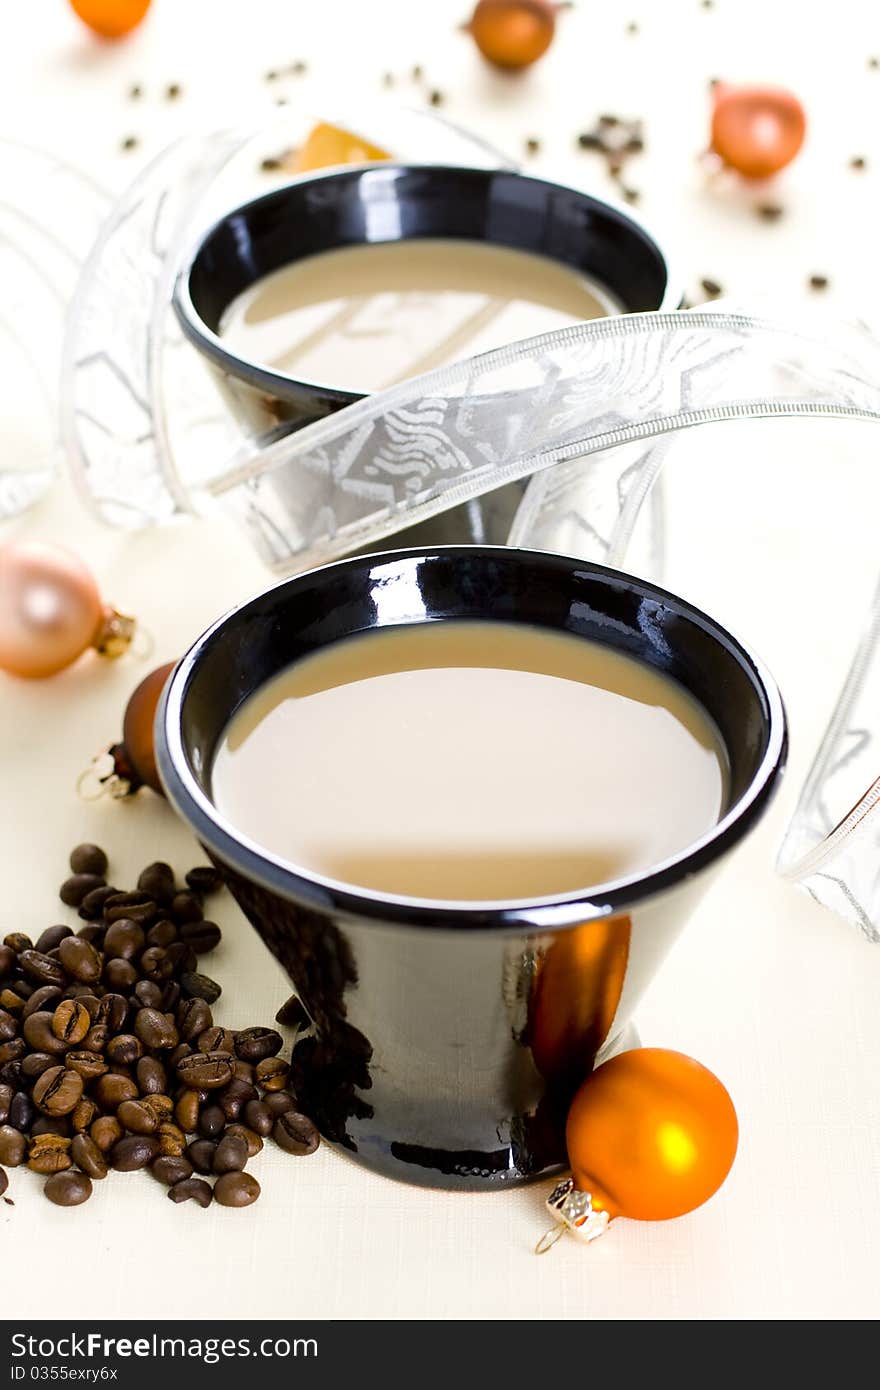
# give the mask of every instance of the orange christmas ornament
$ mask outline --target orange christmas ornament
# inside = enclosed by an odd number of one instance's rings
[[[806,134],[806,118],[803,106],[794,94],[785,90],[766,87],[738,87],[717,83],[713,90],[713,110],[711,128],[711,149],[728,166],[749,179],[767,178],[787,166],[799,152]]]
[[[554,39],[557,12],[568,7],[566,3],[556,3],[552,0],[479,0],[469,22],[461,26],[464,31],[470,33],[483,56],[496,67],[507,70],[519,70],[530,66],[545,54]]]
[[[151,0],[70,0],[71,7],[80,19],[96,33],[105,38],[114,39],[122,37],[127,34],[140,24],[149,9]]]
[[[707,1068],[682,1053],[656,1048],[641,1048],[617,1055],[588,1076],[574,1097],[567,1119],[566,1143],[573,1176],[556,1186],[546,1204],[560,1227],[547,1233],[535,1248],[543,1254],[566,1229],[588,1242],[603,1233],[612,1219],[664,1220],[681,1216],[699,1207],[718,1190],[731,1168],[738,1143],[738,1123],[732,1100],[721,1082]]]

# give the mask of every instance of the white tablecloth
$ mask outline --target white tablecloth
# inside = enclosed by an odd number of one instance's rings
[[[646,999],[637,1021],[644,1041],[693,1053],[725,1079],[740,1112],[741,1148],[731,1179],[705,1208],[673,1224],[621,1223],[589,1250],[565,1240],[544,1260],[530,1253],[545,1224],[546,1184],[488,1196],[421,1191],[374,1177],[327,1147],[306,1161],[268,1149],[253,1163],[264,1197],[246,1212],[173,1206],[148,1175],[111,1175],[85,1207],[60,1211],[41,1198],[39,1178],[22,1169],[10,1173],[11,1206],[0,1203],[0,1242],[64,1261],[72,1240],[87,1242],[92,1275],[41,1286],[40,1313],[76,1319],[95,1314],[95,1284],[110,1316],[488,1318],[835,1318],[876,1316],[880,1287],[880,952],[772,875],[773,852],[857,634],[876,552],[871,523],[880,494],[871,472],[876,445],[870,428],[777,423],[700,433],[679,453],[670,475],[671,561],[665,579],[739,629],[767,658],[783,687],[792,719],[792,772],[773,810],[703,903]],[[810,273],[831,277],[829,298],[877,322],[875,152],[880,76],[866,61],[880,41],[868,7],[838,2],[833,26],[794,3],[723,3],[706,11],[694,0],[581,7],[562,17],[554,52],[528,76],[508,80],[485,69],[455,26],[466,2],[369,4],[156,0],[148,26],[122,47],[92,44],[59,0],[4,15],[0,65],[5,131],[64,152],[117,186],[180,128],[215,123],[270,95],[263,71],[305,58],[310,71],[281,85],[290,98],[318,108],[336,92],[377,94],[384,70],[398,74],[397,94],[418,99],[408,70],[420,62],[452,115],[518,155],[527,136],[543,141],[536,169],[606,190],[596,157],[575,151],[575,136],[603,110],[645,117],[648,148],[627,179],[643,191],[643,215],[671,231],[687,281],[711,275],[740,300],[759,290],[802,297]],[[190,835],[156,797],[81,805],[72,787],[92,754],[118,737],[124,702],[146,667],[129,658],[109,667],[90,659],[47,683],[0,682],[0,761],[3,795],[0,865],[6,928],[33,932],[70,916],[55,897],[72,843],[93,838],[110,850],[112,879],[125,885],[147,860],[167,857],[181,873],[197,857]],[[46,503],[0,533],[63,540],[89,559],[111,601],[139,615],[156,639],[155,663],[175,657],[218,612],[264,585],[268,576],[232,527],[219,519],[126,536],[97,526],[62,481]],[[788,211],[772,225],[755,216],[751,192],[708,185],[695,159],[704,140],[708,78],[786,82],[802,94],[813,122],[809,147],[773,195]],[[226,986],[214,1016],[233,1027],[270,1021],[288,989],[280,971],[230,902],[217,909],[226,939],[208,967]],[[7,1318],[37,1313],[36,1285],[7,1259],[0,1263],[0,1303]],[[116,147],[131,132],[142,144],[125,156]],[[162,99],[167,82],[183,84],[178,102]],[[136,1259],[141,1296],[135,1309],[130,1279]],[[847,168],[858,153],[870,160],[863,174]],[[139,103],[125,98],[133,81],[145,88]]]

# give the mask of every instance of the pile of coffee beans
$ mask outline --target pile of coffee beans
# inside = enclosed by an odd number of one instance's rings
[[[211,1009],[222,987],[199,970],[199,958],[220,943],[220,927],[204,918],[203,899],[220,888],[219,875],[210,865],[192,868],[180,886],[169,864],[157,862],[144,868],[133,891],[121,891],[107,882],[108,857],[98,846],[83,844],[70,853],[71,874],[60,887],[60,898],[85,921],[76,933],[67,925],[50,926],[34,941],[21,931],[8,934],[0,947],[0,1197],[9,1185],[5,1168],[23,1165],[46,1177],[45,1196],[61,1207],[78,1205],[92,1196],[92,1183],[115,1171],[149,1170],[175,1202],[247,1207],[261,1194],[258,1181],[244,1169],[270,1136],[287,1154],[306,1155],[317,1150],[320,1134],[298,1107],[289,1064],[280,1057],[284,1039],[275,1029],[259,1026],[236,1030],[215,1025]],[[304,1021],[302,1008],[293,1000],[280,1011],[279,1021]]]

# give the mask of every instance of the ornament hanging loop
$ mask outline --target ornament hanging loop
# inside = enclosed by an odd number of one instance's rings
[[[563,1235],[567,1227],[561,1224],[547,1230],[538,1241],[534,1249],[534,1253],[538,1255],[547,1254]]]
[[[608,1227],[610,1220],[608,1212],[594,1210],[591,1194],[575,1187],[574,1179],[569,1177],[555,1186],[546,1201],[545,1206],[559,1226],[546,1231],[535,1247],[534,1254],[545,1254],[567,1230],[579,1240],[588,1243],[602,1235]]]

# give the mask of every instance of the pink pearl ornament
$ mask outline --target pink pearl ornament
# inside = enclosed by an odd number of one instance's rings
[[[67,668],[92,646],[103,656],[117,657],[129,648],[136,622],[103,602],[93,575],[76,554],[61,547],[38,542],[12,542],[0,548],[0,668],[22,678],[44,678]]]

